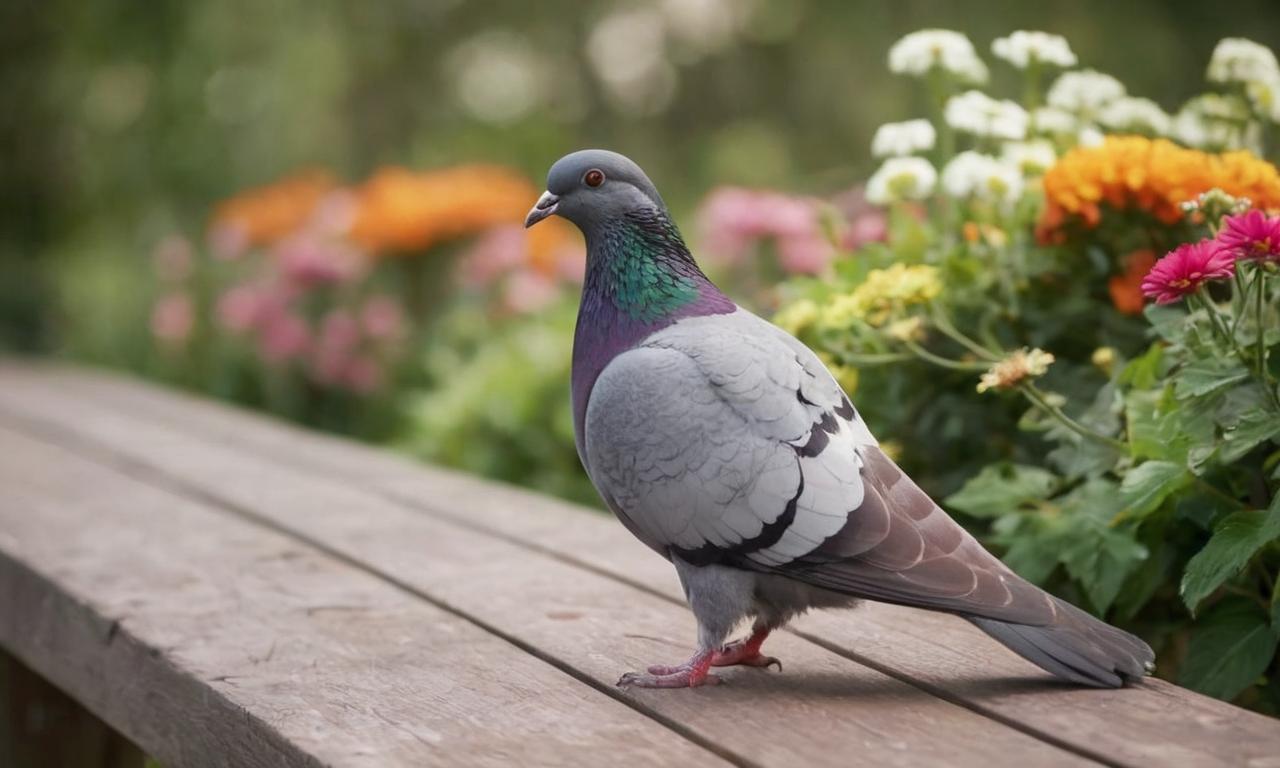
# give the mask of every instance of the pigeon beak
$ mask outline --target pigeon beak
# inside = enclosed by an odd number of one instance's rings
[[[560,198],[548,191],[543,193],[534,206],[528,214],[524,223],[525,228],[529,228],[540,221],[552,215],[556,212]]]

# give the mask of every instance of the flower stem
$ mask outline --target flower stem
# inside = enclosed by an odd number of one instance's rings
[[[1254,281],[1257,285],[1256,294],[1255,311],[1256,331],[1257,335],[1256,346],[1256,368],[1259,379],[1273,405],[1280,409],[1280,399],[1277,395],[1275,386],[1267,366],[1266,334],[1265,311],[1265,283],[1262,265],[1260,261],[1255,269],[1256,275]]]
[[[1083,437],[1108,446],[1122,453],[1127,451],[1127,447],[1123,442],[1097,432],[1087,427],[1068,416],[1058,407],[1048,402],[1043,393],[1030,382],[1025,382],[1019,385],[1019,389],[1031,402],[1054,418],[1065,427]]]
[[[932,314],[935,326],[945,335],[952,339],[980,358],[995,362],[1002,359],[1001,355],[985,347],[956,329],[944,312],[935,306]]]
[[[953,370],[976,371],[986,371],[989,366],[979,363],[971,363],[953,360],[939,356],[925,349],[915,342],[910,340],[903,340],[903,344],[914,354],[920,358],[935,365]]]

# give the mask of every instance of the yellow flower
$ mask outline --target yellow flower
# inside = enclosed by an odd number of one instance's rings
[[[889,337],[899,341],[918,341],[923,339],[925,335],[924,320],[917,315],[892,322],[886,327],[885,332]]]
[[[819,307],[815,302],[809,299],[801,299],[784,307],[773,316],[773,323],[792,335],[797,335],[814,324],[819,319]]]
[[[908,266],[897,262],[886,269],[872,270],[861,284],[850,293],[836,297],[826,309],[822,318],[823,325],[834,328],[846,328],[855,320],[864,320],[872,326],[882,326],[897,311],[908,306],[930,302],[941,293],[942,285],[936,267],[924,265]]]
[[[977,387],[977,392],[982,393],[992,389],[1003,390],[1012,388],[1025,381],[1044,375],[1055,359],[1052,354],[1038,348],[1030,349],[1023,348],[1012,353],[1004,359],[992,365],[989,371],[983,374]]]
[[[1091,359],[1092,364],[1094,365],[1105,373],[1110,374],[1112,370],[1116,357],[1116,352],[1113,347],[1098,347],[1092,354]]]

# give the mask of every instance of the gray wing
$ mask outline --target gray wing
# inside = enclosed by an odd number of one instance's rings
[[[642,346],[619,356],[604,369],[592,389],[585,422],[585,455],[588,472],[603,496],[633,532],[656,550],[699,564],[740,559],[764,568],[782,565],[814,550],[848,524],[849,513],[861,504],[863,492],[858,445],[875,443],[844,394],[814,354],[790,336],[741,309],[734,314],[684,320],[649,338]]]
[[[1053,622],[1057,608],[1046,594],[1016,576],[951,519],[879,450],[873,437],[826,368],[801,342],[741,309],[733,314],[683,320],[651,337],[638,348],[620,355],[604,369],[592,390],[585,420],[585,455],[588,472],[605,499],[633,533],[665,556],[676,556],[694,564],[723,563],[778,574],[854,596],[1033,625]]]

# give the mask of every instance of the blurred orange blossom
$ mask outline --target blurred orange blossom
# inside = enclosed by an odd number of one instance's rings
[[[327,171],[313,169],[300,172],[270,184],[249,189],[217,205],[212,218],[211,229],[237,229],[244,237],[247,245],[262,245],[272,243],[296,231],[310,216],[322,198],[338,186],[335,180]]]

